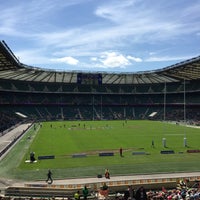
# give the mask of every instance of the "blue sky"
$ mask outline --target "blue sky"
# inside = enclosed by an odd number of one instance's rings
[[[86,71],[123,72],[133,72],[160,69],[196,56],[200,56],[200,0],[28,0],[9,0],[1,2],[0,7],[1,12],[0,17],[0,39],[5,41],[19,60],[23,63],[32,66],[49,69],[65,71],[77,70]]]

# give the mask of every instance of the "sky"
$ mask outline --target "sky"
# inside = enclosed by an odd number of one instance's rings
[[[21,63],[31,66],[46,69],[61,71],[114,72],[136,72],[158,70],[200,55],[200,0],[27,0],[9,0],[0,2],[0,40],[4,40]]]

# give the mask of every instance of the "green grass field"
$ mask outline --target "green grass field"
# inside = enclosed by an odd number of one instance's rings
[[[198,171],[200,167],[200,153],[185,153],[189,149],[200,149],[199,144],[200,129],[185,127],[180,125],[151,121],[73,121],[60,121],[58,122],[48,122],[42,123],[42,126],[36,125],[36,131],[32,130],[27,134],[21,140],[1,163],[0,166],[1,167],[0,174],[16,178],[30,180],[45,179],[47,169],[52,169],[55,178],[84,177],[95,177],[99,174],[103,174],[106,167],[110,170],[111,175],[145,174],[171,172]],[[39,160],[33,164],[25,162],[32,151],[35,152],[35,157],[47,155],[55,155],[55,159]],[[106,151],[114,152],[114,156],[99,157],[98,153]],[[176,154],[160,154],[160,150],[174,150]],[[88,156],[79,158],[72,158],[72,154],[84,154]],[[133,152],[144,152],[148,155],[132,155]],[[123,147],[123,157],[119,157],[119,147]],[[184,146],[184,137],[187,137],[187,147]],[[163,146],[163,138],[166,138],[166,147]],[[154,149],[151,145],[154,139]]]

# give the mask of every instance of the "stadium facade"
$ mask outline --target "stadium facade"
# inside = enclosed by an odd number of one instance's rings
[[[0,125],[0,132],[17,123],[27,120],[38,120],[42,121],[53,120],[89,120],[148,119],[181,121],[198,125],[200,121],[200,56],[176,64],[159,70],[139,72],[137,73],[109,73],[101,72],[59,71],[47,70],[35,67],[25,65],[18,60],[8,46],[4,41],[0,41],[0,114],[1,118]]]

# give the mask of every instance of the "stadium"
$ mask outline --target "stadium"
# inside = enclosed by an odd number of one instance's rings
[[[104,72],[60,71],[47,70],[27,65],[20,62],[5,42],[1,40],[0,45],[0,129],[1,146],[0,153],[1,164],[2,190],[5,196],[30,197],[65,197],[86,185],[92,190],[99,188],[105,181],[113,192],[125,190],[130,184],[136,187],[143,185],[147,188],[175,187],[178,181],[182,179],[187,180],[189,185],[193,185],[200,180],[199,169],[200,165],[199,156],[200,150],[199,146],[200,106],[200,57],[196,57],[158,70],[133,73],[108,73]],[[87,143],[79,142],[75,150],[68,147],[69,151],[65,156],[66,149],[60,152],[56,152],[62,145],[63,135],[69,132],[70,137],[76,136],[72,142],[87,139]],[[53,170],[55,180],[53,184],[45,184],[43,176],[50,166]],[[24,163],[29,159],[29,155],[33,150],[36,155],[37,164]],[[106,180],[102,175],[107,166],[111,172],[111,180]],[[133,146],[128,141],[136,139],[129,135],[133,132],[137,134],[138,140]],[[119,160],[118,150],[121,144],[124,150],[124,158]],[[59,145],[52,147],[52,141],[60,137]],[[38,148],[36,143],[45,140],[50,143],[42,143]],[[7,184],[11,178],[16,183]],[[16,167],[9,167],[11,160]],[[102,142],[106,136],[108,142]],[[151,164],[151,159],[155,161],[155,165]],[[42,151],[42,146],[48,146]],[[179,172],[179,175],[169,173]],[[67,157],[65,163],[63,156]],[[71,140],[66,136],[66,141]],[[145,130],[141,129],[145,125]],[[47,140],[49,136],[51,141]],[[44,135],[45,139],[40,136]]]

